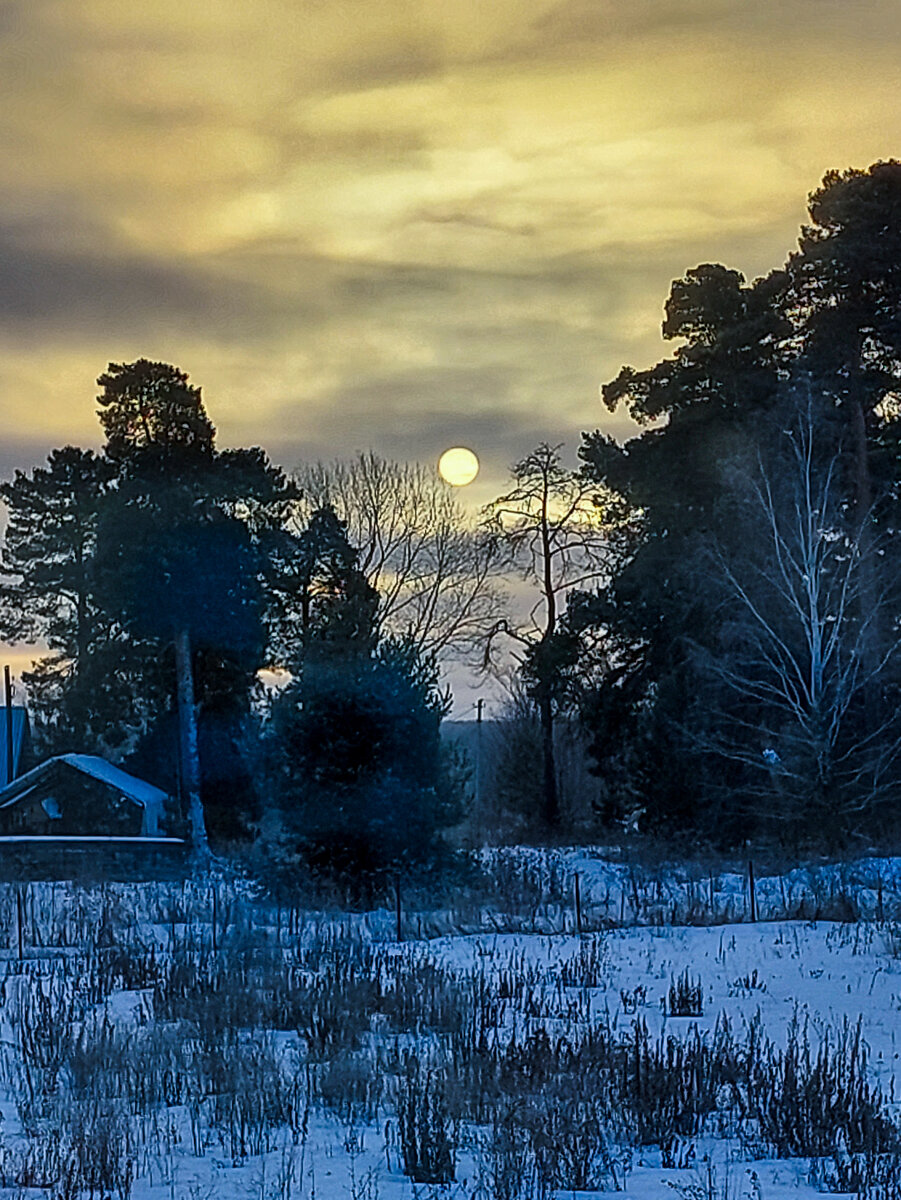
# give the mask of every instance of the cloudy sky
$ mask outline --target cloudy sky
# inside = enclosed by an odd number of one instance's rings
[[[467,493],[474,503],[497,490],[507,465],[543,438],[575,445],[580,430],[599,425],[623,436],[627,423],[601,409],[597,389],[626,363],[646,366],[660,356],[659,321],[671,279],[701,261],[723,261],[753,276],[781,264],[794,244],[807,193],[830,167],[863,166],[901,152],[901,4],[889,0],[142,0],[0,0],[0,475],[39,463],[53,445],[98,443],[93,383],[107,363],[145,356],[175,362],[201,384],[222,445],[261,444],[282,464],[371,447],[385,455],[433,461],[448,444],[470,444],[484,460],[483,476]]]

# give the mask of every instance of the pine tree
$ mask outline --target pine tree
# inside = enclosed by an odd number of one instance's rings
[[[199,389],[189,386],[186,374],[171,366],[140,360],[133,364],[111,364],[109,372],[100,377],[102,422],[110,437],[108,452],[119,465],[117,488],[103,508],[98,528],[97,579],[102,605],[134,636],[173,648],[180,737],[180,777],[196,854],[203,859],[207,852],[197,720],[197,665],[204,654],[230,663],[230,678],[246,692],[263,661],[266,639],[264,578],[267,545],[275,535],[294,491],[259,450],[216,452],[214,429],[204,410]]]
[[[281,767],[279,781],[287,825],[297,848],[313,864],[350,881],[368,880],[429,853],[437,830],[457,816],[439,733],[440,723],[447,710],[447,698],[439,688],[437,666],[408,639],[377,639],[378,596],[361,572],[343,524],[327,506],[312,515],[307,528],[298,537],[295,606],[299,629],[292,668],[295,679],[274,704],[273,734]]]
[[[27,474],[18,470],[12,480],[0,485],[0,495],[7,504],[8,518],[2,554],[3,585],[0,589],[0,636],[11,642],[45,642],[51,652],[40,657],[25,677],[42,747],[51,752],[92,749],[113,752],[125,745],[139,727],[157,691],[157,679],[144,645],[127,645],[123,633],[98,602],[95,563],[98,516],[115,486],[117,467],[106,458],[71,446],[52,451],[47,465]],[[143,675],[147,687],[137,685]]]

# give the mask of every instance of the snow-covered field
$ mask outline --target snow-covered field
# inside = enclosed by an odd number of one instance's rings
[[[750,923],[747,876],[684,870],[645,870],[587,852],[524,852],[487,858],[485,893],[405,901],[402,943],[392,908],[354,914],[276,907],[235,879],[193,884],[0,886],[0,1194],[19,1197],[262,1200],[395,1200],[442,1195],[477,1200],[573,1195],[783,1200],[823,1194],[901,1197],[901,1167],[892,1126],[901,1120],[901,923],[901,862],[889,858],[757,879],[757,923]],[[584,933],[574,932],[577,875]],[[867,1166],[870,1190],[853,1182]]]

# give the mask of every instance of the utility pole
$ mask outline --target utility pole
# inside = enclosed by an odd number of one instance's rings
[[[10,669],[8,663],[4,668],[5,706],[6,723],[5,727],[6,739],[6,785],[10,784],[14,778],[13,751],[14,753],[12,695],[12,687]]]
[[[480,816],[482,809],[482,709],[485,704],[484,700],[476,700],[475,705],[475,804]]]
[[[481,772],[482,748],[482,717],[484,700],[480,697],[476,702],[477,721],[476,748],[475,798],[478,827],[484,838],[484,817],[482,803]]]

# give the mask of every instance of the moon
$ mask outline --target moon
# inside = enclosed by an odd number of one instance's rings
[[[438,472],[444,480],[453,486],[460,487],[470,484],[476,477],[479,471],[479,461],[475,453],[466,447],[454,447],[445,451],[441,456],[438,463]]]

